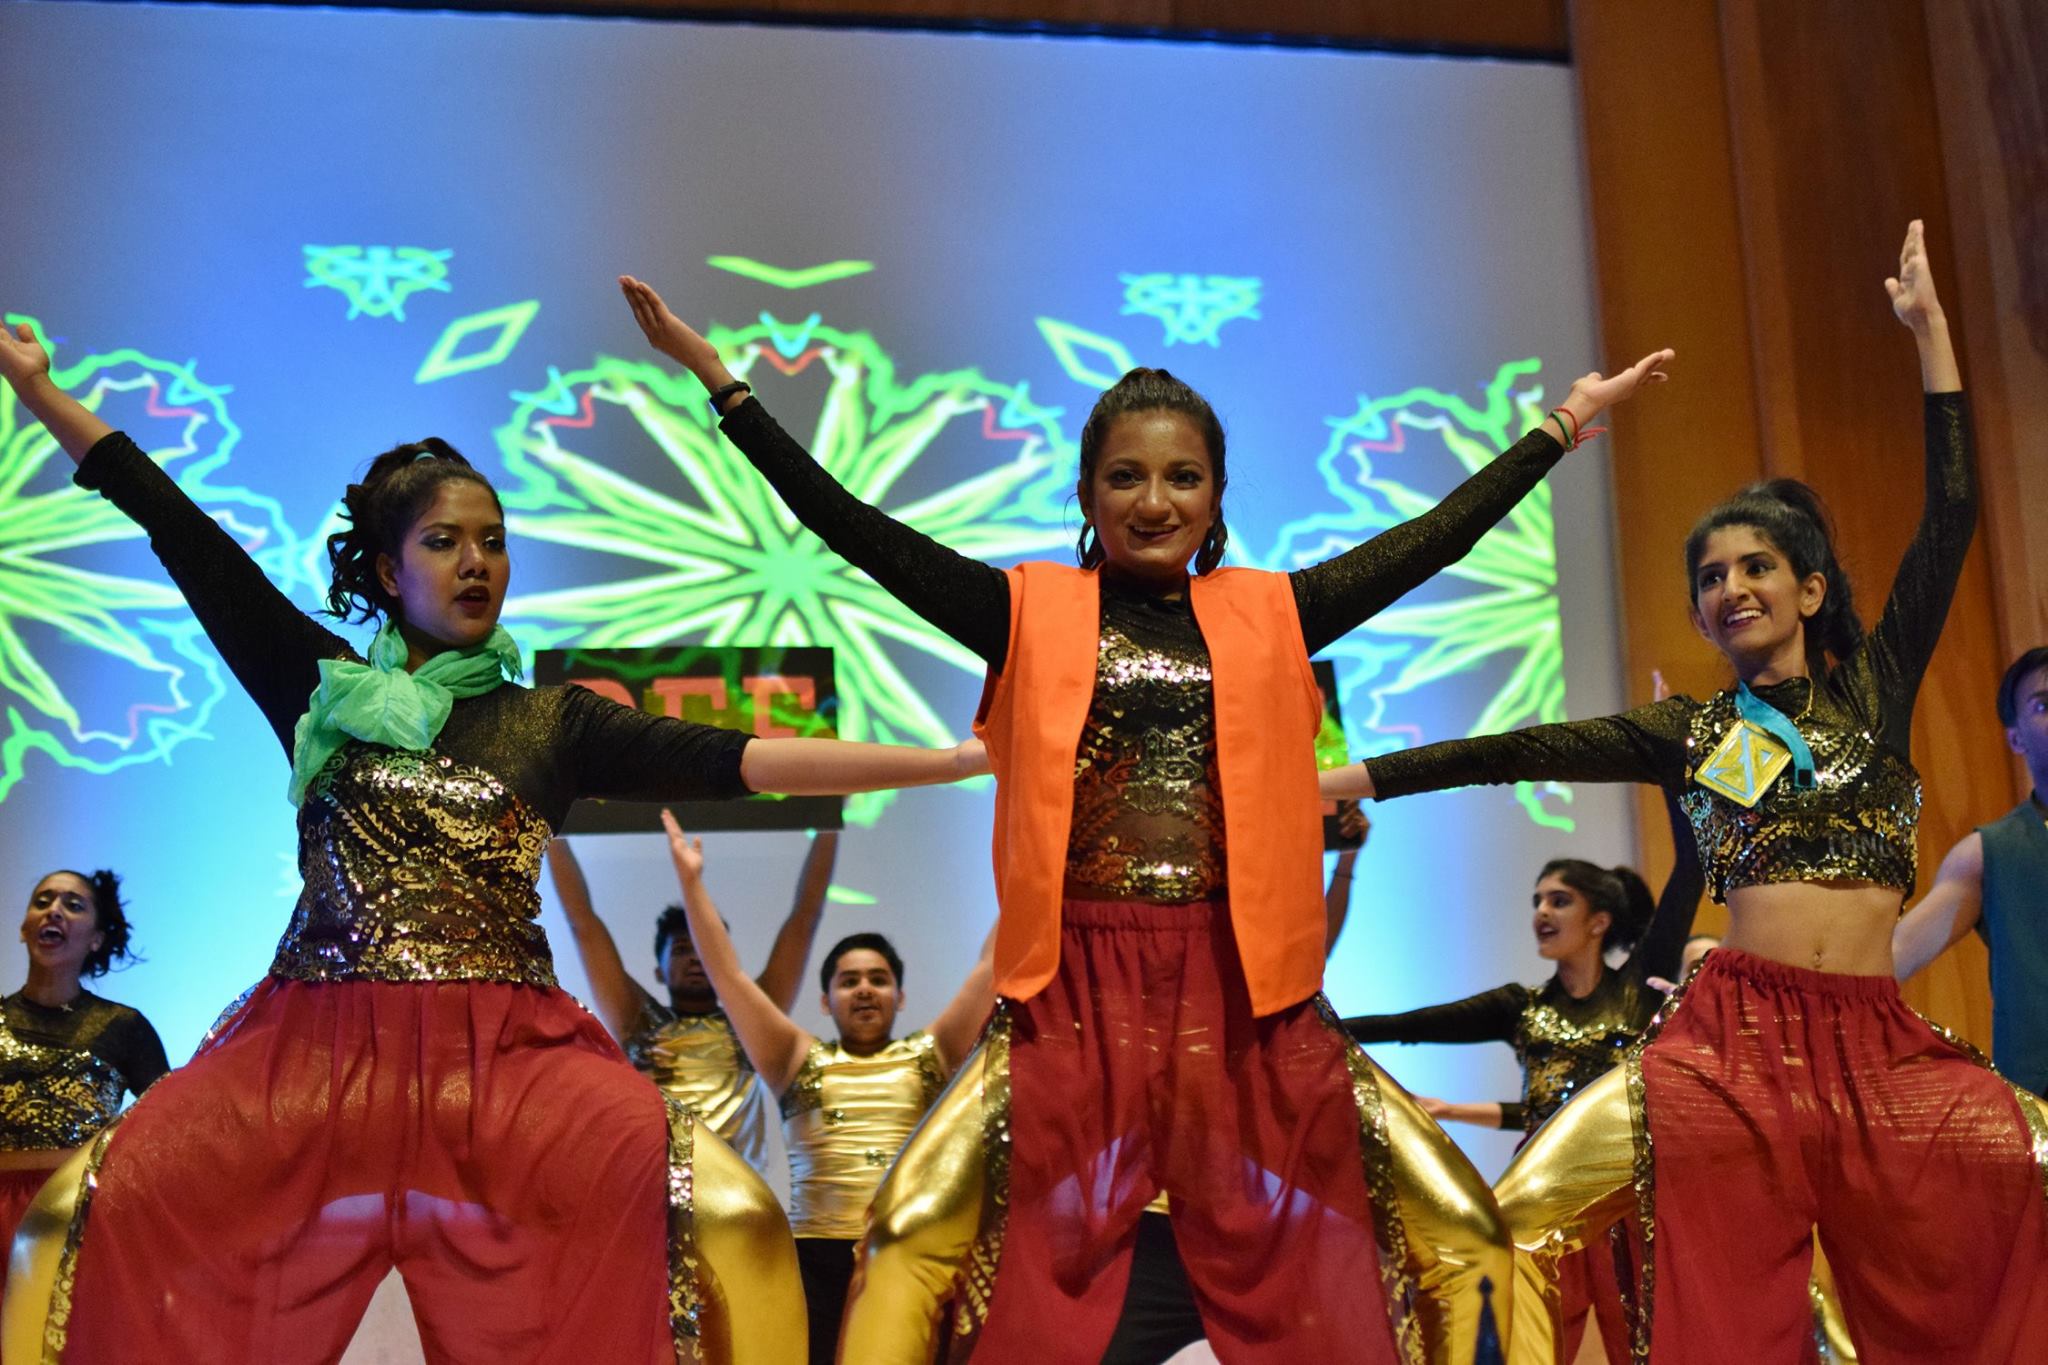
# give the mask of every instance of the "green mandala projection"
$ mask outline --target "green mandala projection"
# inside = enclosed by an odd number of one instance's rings
[[[530,640],[598,647],[684,642],[831,646],[840,685],[842,738],[934,745],[951,743],[956,732],[935,714],[902,666],[919,656],[979,676],[982,661],[920,619],[797,524],[768,485],[719,434],[696,380],[647,363],[602,357],[586,368],[551,371],[543,389],[514,395],[518,407],[496,435],[509,477],[501,488],[514,536],[597,554],[604,569],[586,584],[513,597],[505,609]],[[830,472],[856,496],[973,558],[1001,562],[1056,552],[1069,538],[1062,526],[1029,512],[1046,480],[1070,479],[1074,453],[1057,423],[1061,413],[1032,403],[1025,385],[995,381],[972,368],[904,377],[873,336],[827,326],[815,315],[792,325],[764,313],[755,325],[709,333],[738,376],[774,371],[776,408]],[[917,477],[920,460],[943,443],[957,469],[963,445],[980,453],[963,460],[981,472],[935,488]],[[643,482],[617,472],[621,443],[651,445],[661,477]],[[849,800],[847,820],[871,825],[892,797],[881,792]],[[809,433],[799,414],[814,403]]]
[[[449,292],[446,264],[453,251],[391,246],[306,246],[302,249],[308,276],[304,283],[307,288],[325,287],[338,291],[349,301],[347,317],[391,317],[404,322],[404,302],[411,295],[422,291]]]
[[[143,532],[109,502],[71,484],[71,463],[45,429],[20,410],[11,390],[0,386],[0,758],[0,801],[21,781],[30,754],[99,774],[166,758],[177,745],[201,735],[226,688],[223,672],[176,589],[157,571],[146,578],[112,570],[109,561],[123,543],[140,544]],[[202,382],[193,367],[122,349],[52,367],[53,382],[125,430],[280,581],[291,581],[292,541],[276,502],[214,481],[241,436],[224,404],[229,388]],[[89,715],[57,679],[89,679],[97,703]],[[9,314],[5,322],[35,324],[33,319]]]
[[[1125,291],[1124,315],[1152,316],[1163,325],[1165,344],[1202,343],[1214,347],[1220,345],[1219,331],[1224,324],[1235,319],[1257,319],[1262,283],[1258,278],[1184,274],[1155,273],[1120,275]]]
[[[1366,757],[1432,738],[1404,718],[1403,700],[1435,683],[1486,668],[1501,676],[1491,696],[1466,724],[1465,735],[1476,735],[1565,718],[1565,694],[1551,488],[1542,482],[1461,561],[1444,571],[1437,583],[1461,585],[1462,592],[1384,611],[1327,651],[1345,665],[1338,669],[1355,753]],[[1437,498],[1381,471],[1386,467],[1453,460],[1458,479],[1477,471],[1541,420],[1544,409],[1536,359],[1502,364],[1476,406],[1455,394],[1420,387],[1383,398],[1361,397],[1353,415],[1329,422],[1333,432],[1316,462],[1325,486],[1344,508],[1292,521],[1283,530],[1268,567],[1289,568],[1319,560],[1434,507]],[[1532,821],[1568,831],[1574,823],[1549,804],[1570,802],[1569,788],[1522,783],[1516,793]]]

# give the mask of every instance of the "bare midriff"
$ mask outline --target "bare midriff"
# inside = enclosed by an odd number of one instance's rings
[[[1904,899],[1899,889],[1865,881],[1768,883],[1739,888],[1727,892],[1730,926],[1724,945],[1790,966],[1849,975],[1892,976],[1892,934]]]
[[[67,1148],[18,1150],[0,1150],[0,1171],[41,1170],[53,1170],[81,1148]]]

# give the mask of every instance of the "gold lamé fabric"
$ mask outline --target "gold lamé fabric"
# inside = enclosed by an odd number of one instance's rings
[[[1224,833],[1209,654],[1187,600],[1137,592],[1103,580],[1096,684],[1076,756],[1074,800],[1065,894],[1074,898],[1179,903],[1219,897],[1225,880]]]
[[[30,1041],[0,1018],[0,1150],[16,1151],[68,1149],[86,1143],[115,1117],[130,1083],[116,1066],[90,1049],[94,1038],[114,1017],[107,1011],[105,1019],[83,1018],[71,1047]]]
[[[551,987],[556,984],[549,945],[540,923],[537,877],[550,826],[537,811],[492,773],[430,750],[414,754],[351,741],[323,769],[299,812],[299,861],[304,887],[270,969],[274,976],[305,981],[493,981]]]
[[[724,1013],[678,1014],[650,1000],[642,1010],[646,1025],[627,1039],[623,1047],[629,1061],[686,1112],[696,1115],[756,1170],[765,1170],[767,1159],[767,1093]]]
[[[1756,691],[1793,720],[1814,754],[1816,786],[1796,790],[1789,768],[1751,808],[1692,782],[1680,802],[1692,826],[1712,897],[1722,902],[1730,890],[1757,884],[1837,880],[1867,881],[1909,892],[1917,879],[1915,836],[1921,807],[1921,785],[1916,771],[1827,688],[1814,688],[1809,679],[1799,678]],[[1733,692],[1722,692],[1691,713],[1687,729],[1688,773],[1694,771],[1738,719]]]
[[[781,1103],[791,1178],[789,1223],[798,1237],[858,1239],[864,1233],[868,1206],[883,1177],[906,1140],[944,1088],[946,1078],[931,1034],[921,1031],[891,1042],[873,1055],[857,1056],[836,1042],[815,1041]]]
[[[1593,992],[1579,1000],[1565,992],[1555,978],[1531,994],[1510,1039],[1524,1072],[1524,1118],[1527,1131],[1533,1132],[1573,1096],[1619,1061],[1661,1003],[1662,994],[1653,995],[1630,973],[1605,970]]]

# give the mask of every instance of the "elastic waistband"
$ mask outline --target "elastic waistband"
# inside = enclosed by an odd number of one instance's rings
[[[1220,900],[1172,903],[1105,901],[1064,899],[1061,908],[1062,928],[1162,932],[1208,931],[1219,925],[1229,926],[1228,903]]]
[[[1828,972],[1782,963],[1727,946],[1710,949],[1700,966],[1693,987],[1702,987],[1718,977],[1771,989],[1787,990],[1812,996],[1853,1001],[1898,1001],[1900,996],[1896,980],[1888,975],[1864,975]]]

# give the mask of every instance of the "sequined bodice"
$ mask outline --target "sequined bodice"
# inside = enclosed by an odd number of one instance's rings
[[[1171,903],[1212,899],[1224,885],[1224,836],[1209,654],[1188,602],[1120,591],[1103,583],[1096,683],[1077,753],[1067,877],[1068,894],[1083,898]]]
[[[838,1043],[815,1042],[781,1102],[791,1178],[789,1211],[792,1232],[797,1236],[858,1238],[864,1234],[867,1208],[881,1180],[904,1143],[945,1086],[945,1076],[932,1035],[920,1031],[893,1042],[872,1056],[848,1054]]]
[[[129,1083],[115,1066],[83,1047],[62,1047],[28,1042],[0,1021],[0,1150],[18,1151],[67,1149],[86,1142],[118,1113]]]
[[[353,742],[336,754],[316,780],[299,813],[300,869],[305,885],[270,970],[274,975],[301,980],[485,980],[553,987],[555,981],[549,944],[539,922],[538,872],[550,827],[537,811],[491,773],[434,752],[409,753]]]
[[[1606,1072],[1637,1037],[1654,1013],[1656,1001],[1647,997],[1647,989],[1629,973],[1607,969],[1593,992],[1582,999],[1572,998],[1555,979],[1531,992],[1510,1039],[1524,1072],[1524,1120],[1532,1132],[1584,1086]]]
[[[757,1170],[766,1170],[767,1092],[724,1014],[680,1015],[656,1006],[646,1026],[625,1041],[624,1049],[630,1062],[687,1111],[694,1114]]]
[[[1796,790],[1788,768],[1752,808],[1693,782],[1679,799],[1693,829],[1712,898],[1721,902],[1729,891],[1754,884],[1855,879],[1909,892],[1917,880],[1916,833],[1922,800],[1919,774],[1828,688],[1813,689],[1809,706],[1808,680],[1796,679],[1758,692],[1793,719],[1813,753],[1816,783],[1810,790]],[[1738,720],[1733,693],[1725,690],[1691,713],[1686,736],[1687,772],[1690,776]]]

